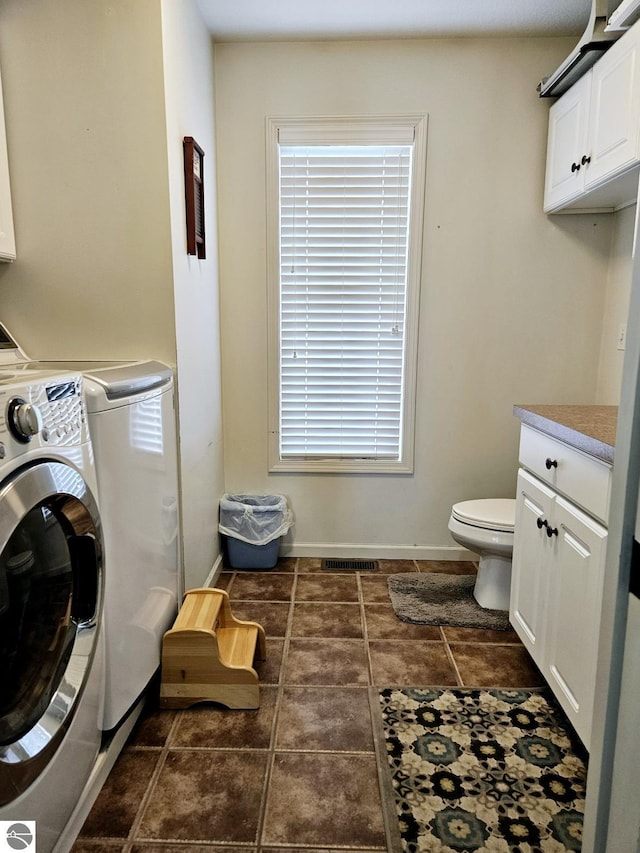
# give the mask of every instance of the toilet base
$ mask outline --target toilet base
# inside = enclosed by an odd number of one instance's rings
[[[498,555],[488,555],[480,558],[478,572],[473,594],[478,604],[485,609],[504,610],[509,611],[510,597],[511,569],[512,563],[511,557],[505,557]]]

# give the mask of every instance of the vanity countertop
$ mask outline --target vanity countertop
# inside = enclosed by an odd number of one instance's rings
[[[609,464],[613,463],[615,446],[618,406],[580,405],[515,405],[513,414],[520,419],[522,423],[532,427]]]

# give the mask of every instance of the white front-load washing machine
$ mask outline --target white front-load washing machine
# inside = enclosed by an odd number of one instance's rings
[[[132,711],[139,712],[144,692],[160,665],[162,637],[174,620],[182,590],[179,539],[178,464],[173,372],[166,364],[156,361],[32,361],[0,324],[1,360],[13,370],[28,376],[32,371],[72,370],[83,374],[88,425],[93,447],[104,542],[105,590],[104,602],[105,697],[102,727],[107,741],[119,726],[118,741],[121,746],[135,720]],[[115,759],[118,748],[111,751],[101,772],[101,777]]]
[[[150,360],[135,362],[63,362],[66,368],[73,366],[83,373],[87,418],[93,447],[105,549],[105,591],[104,608],[105,644],[105,694],[103,726],[108,738],[119,726],[121,741],[136,722],[131,713],[140,710],[145,691],[160,666],[162,638],[175,619],[181,590],[179,535],[177,448],[173,372],[165,363]],[[26,362],[23,370],[60,368],[61,362]]]
[[[42,370],[23,375],[8,367],[0,372],[0,820],[20,823],[35,822],[37,853],[48,853],[56,848],[65,828],[80,803],[100,750],[104,686],[102,615],[103,591],[103,538],[97,498],[97,481],[84,404],[82,375]]]
[[[16,373],[27,376],[33,372],[70,370],[83,374],[87,419],[95,460],[95,468],[104,541],[104,615],[105,695],[102,725],[105,744],[117,734],[116,748],[104,755],[99,777],[103,778],[132,727],[147,686],[160,665],[162,637],[175,618],[182,589],[179,538],[178,464],[173,370],[159,361],[32,361],[0,323],[0,361]]]

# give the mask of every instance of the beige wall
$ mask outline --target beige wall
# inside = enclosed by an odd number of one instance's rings
[[[631,287],[633,239],[636,211],[636,204],[618,212],[613,215],[613,235],[605,296],[597,390],[597,402],[606,405],[617,405],[620,397],[624,352],[618,348],[618,338],[621,324],[626,327]]]
[[[331,545],[344,554],[374,550],[433,556],[452,546],[446,525],[452,503],[461,499],[514,494],[519,426],[512,415],[513,403],[595,402],[612,219],[606,215],[547,217],[541,212],[548,104],[536,96],[535,83],[567,54],[573,43],[566,39],[466,40],[337,43],[227,44],[216,46],[216,122],[219,182],[223,395],[226,489],[288,494],[297,519],[291,539],[298,553],[326,553]],[[414,476],[269,475],[267,469],[265,191],[265,117],[274,115],[391,113],[424,111],[429,117],[415,462]]]
[[[82,0],[0,0],[0,49],[18,261],[12,265],[0,265],[0,317],[33,357],[58,358],[156,357],[175,363],[175,346],[171,268],[171,250],[159,0],[123,0],[107,3],[87,3]]]
[[[185,588],[201,586],[219,557],[219,538],[217,534],[218,502],[224,491],[224,479],[221,413],[220,352],[214,125],[213,69],[212,42],[192,1],[162,0],[169,176],[171,202],[174,288],[181,464]],[[193,136],[204,151],[206,260],[186,255],[183,158],[182,145],[184,136]]]
[[[212,51],[210,37],[200,19],[195,0],[112,0],[108,3],[73,0],[0,0],[0,48],[18,259],[14,265],[0,264],[0,318],[34,358],[157,358],[176,366],[179,409],[180,477],[186,585],[202,585],[218,558],[217,505],[223,489],[218,313]],[[193,135],[206,151],[208,256],[203,262],[188,258],[185,247],[182,136]]]

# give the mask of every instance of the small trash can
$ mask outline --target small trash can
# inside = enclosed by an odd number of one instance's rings
[[[281,495],[263,495],[225,494],[220,502],[219,530],[225,537],[229,564],[233,568],[270,569],[277,564],[279,552],[280,538],[288,531],[292,524],[292,516],[285,497]]]

